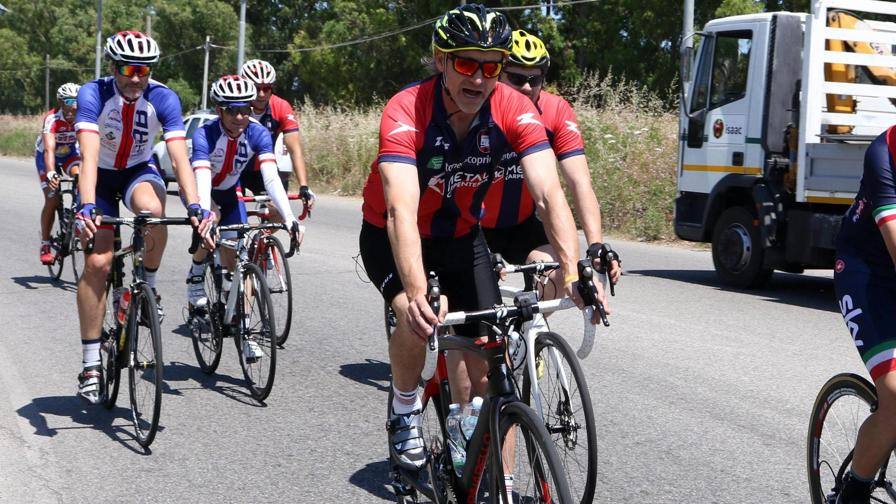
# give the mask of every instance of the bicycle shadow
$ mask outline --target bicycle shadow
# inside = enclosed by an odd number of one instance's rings
[[[626,276],[646,276],[711,287],[721,291],[731,292],[762,299],[773,302],[823,311],[832,311],[839,312],[834,291],[833,278],[788,273],[776,271],[767,285],[761,288],[749,290],[743,290],[726,287],[720,284],[714,270],[666,270],[646,269],[644,270],[630,270],[626,271]]]
[[[62,431],[77,429],[93,429],[102,431],[111,439],[119,443],[137,454],[148,455],[152,453],[150,449],[141,447],[137,442],[132,429],[132,424],[128,420],[131,414],[129,409],[119,406],[108,409],[100,405],[89,405],[83,399],[73,396],[54,396],[34,398],[30,403],[16,410],[19,415],[27,420],[34,429],[35,436],[54,437]],[[47,416],[66,417],[79,426],[51,427]],[[157,431],[162,432],[165,428],[160,424]],[[119,391],[119,401],[123,392]]]
[[[389,484],[391,467],[388,460],[384,460],[369,463],[351,475],[348,482],[366,491],[375,497],[388,501],[395,501],[395,494],[388,485]]]
[[[389,363],[384,362],[374,359],[366,358],[365,362],[344,364],[340,366],[339,374],[344,377],[364,385],[368,385],[382,392],[388,392],[391,385],[391,371]]]
[[[77,283],[66,280],[56,280],[45,276],[34,275],[30,276],[12,277],[10,279],[19,286],[29,290],[36,290],[45,287],[56,287],[68,292],[77,292]]]
[[[243,379],[217,373],[207,374],[197,366],[177,361],[173,361],[165,365],[163,377],[163,384],[162,391],[166,394],[182,396],[184,391],[200,389],[211,390],[235,401],[256,407],[267,407],[266,403],[254,399],[248,391]],[[185,386],[172,387],[169,383],[176,382],[186,383],[191,381],[197,383],[197,387]]]

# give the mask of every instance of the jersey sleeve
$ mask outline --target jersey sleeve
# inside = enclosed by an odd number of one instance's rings
[[[43,127],[42,130],[42,134],[48,134],[55,133],[57,121],[56,120],[55,113],[52,111],[44,117]]]
[[[192,139],[191,165],[194,170],[203,169],[211,169],[209,154],[209,144],[207,134],[208,129],[204,126],[195,130]],[[215,122],[211,122],[207,124],[212,124]]]
[[[250,147],[257,155],[260,166],[266,163],[272,163],[276,165],[276,158],[273,152],[273,146],[271,136],[265,127],[259,124],[250,122],[247,135]]]
[[[889,221],[896,220],[896,177],[894,177],[894,165],[893,160],[896,156],[896,127],[892,127],[873,143],[866,152],[864,164],[863,184],[871,204],[873,217],[878,227]]]
[[[551,148],[541,116],[535,106],[528,97],[515,91],[500,82],[493,95],[491,105],[494,117],[498,125],[507,137],[511,147],[518,155],[520,159],[530,154]]]
[[[152,104],[156,111],[163,130],[163,137],[166,142],[177,140],[184,140],[186,137],[182,114],[181,102],[177,94],[172,90],[166,87],[161,87],[157,90],[158,98],[153,97]]]
[[[98,118],[101,111],[101,102],[98,82],[94,81],[83,85],[80,89],[77,98],[78,109],[77,109],[75,126],[76,132],[89,131],[99,134]]]
[[[578,126],[578,121],[574,111],[569,103],[564,99],[557,97],[554,105],[553,122],[548,126],[554,133],[554,137],[552,145],[558,160],[562,160],[568,158],[584,154],[584,145],[581,133]]]
[[[272,117],[279,123],[279,131],[274,134],[285,133],[283,134],[299,131],[299,124],[294,110],[288,101],[278,97],[275,101],[272,97],[271,104],[271,109]]]
[[[416,157],[418,141],[426,126],[421,126],[416,115],[415,98],[416,94],[406,90],[399,93],[389,100],[383,112],[380,123],[378,163],[389,162],[398,162],[416,165]]]

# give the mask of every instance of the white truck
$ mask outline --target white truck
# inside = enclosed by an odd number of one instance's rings
[[[710,21],[698,35],[699,48],[694,59],[685,58],[682,71],[683,93],[679,132],[678,195],[675,202],[675,230],[678,237],[688,241],[711,242],[714,267],[722,284],[742,288],[764,285],[775,269],[790,272],[833,267],[834,243],[843,215],[855,196],[862,174],[864,153],[870,141],[896,122],[896,56],[892,55],[896,39],[896,3],[872,0],[815,0],[810,14],[781,12],[729,17]]]

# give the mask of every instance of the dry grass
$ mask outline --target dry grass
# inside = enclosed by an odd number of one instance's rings
[[[22,116],[0,115],[0,155],[27,157],[33,156],[34,151],[34,144],[41,128],[41,116]]]

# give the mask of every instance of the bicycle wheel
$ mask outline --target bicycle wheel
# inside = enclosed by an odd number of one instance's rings
[[[561,461],[553,444],[547,441],[548,436],[543,423],[534,411],[523,403],[514,401],[505,405],[500,414],[500,444],[502,448],[503,472],[505,476],[513,475],[512,503],[534,503],[569,504],[576,502],[570,495]],[[470,491],[477,491],[476,503],[499,502],[504,482],[495,476],[500,472],[494,466],[490,455],[479,488]]]
[[[162,359],[162,347],[159,322],[155,296],[151,288],[146,284],[141,283],[132,297],[128,321],[128,364],[132,418],[138,443],[147,448],[153,441],[157,431],[160,413],[163,366]]]
[[[50,247],[55,258],[53,262],[47,265],[49,274],[54,280],[58,280],[61,276],[65,260],[65,238],[63,216],[61,212],[58,211],[51,230],[50,239]]]
[[[65,228],[66,244],[65,248],[70,259],[75,283],[79,281],[80,276],[84,263],[84,254],[82,249],[80,240],[76,235],[74,231],[74,215],[71,209],[65,209],[63,213],[66,224]]]
[[[257,242],[256,263],[264,274],[269,290],[273,308],[273,314],[278,332],[276,338],[277,345],[282,346],[289,336],[291,326],[293,299],[291,278],[289,264],[285,256],[284,247],[277,237],[270,235],[266,235]]]
[[[276,367],[276,334],[275,323],[271,315],[273,309],[271,299],[263,274],[257,265],[247,262],[243,267],[243,281],[240,291],[240,298],[237,303],[237,316],[239,336],[236,340],[241,368],[252,396],[257,400],[262,401],[268,397],[273,385]],[[244,346],[253,346],[260,355],[253,357],[246,355]]]
[[[204,283],[208,301],[207,309],[191,309],[189,322],[193,347],[199,366],[204,373],[211,374],[216,370],[219,364],[223,349],[223,335],[222,318],[225,307],[219,296],[216,284],[213,261],[208,261],[205,268]]]
[[[570,493],[577,503],[593,503],[596,483],[597,463],[597,450],[596,427],[590,395],[580,361],[564,338],[554,332],[538,333],[535,344],[535,358],[536,368],[534,374],[525,369],[523,375],[523,400],[539,413],[564,466]],[[541,409],[540,413],[532,393],[532,375],[536,376]]]
[[[121,367],[119,361],[118,336],[121,328],[116,322],[113,301],[113,282],[107,282],[106,293],[106,309],[101,336],[100,357],[102,369],[101,402],[105,408],[110,409],[115,405],[119,391]]]

